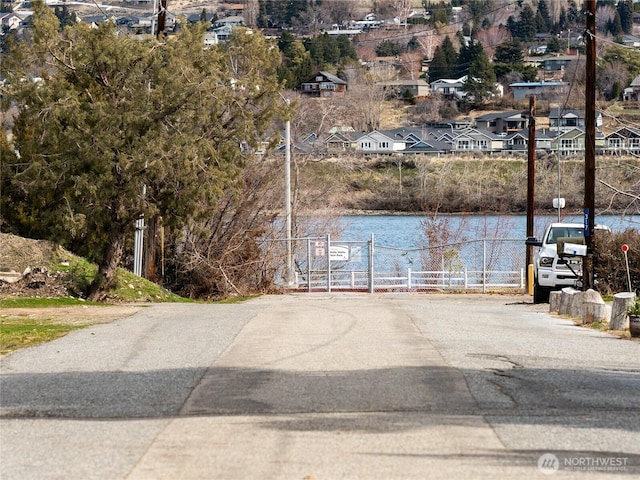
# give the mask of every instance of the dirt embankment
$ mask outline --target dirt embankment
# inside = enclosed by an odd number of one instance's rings
[[[15,282],[0,280],[0,299],[32,297],[68,297],[64,273],[56,272],[55,265],[70,261],[74,255],[49,241],[29,239],[0,232],[0,272],[16,272],[22,275],[27,269],[34,273],[25,275],[22,279]],[[67,324],[79,324],[102,323],[132,315],[144,306],[132,305],[107,305],[103,306],[86,305],[46,308],[1,308],[0,319],[10,317],[14,318],[45,319],[63,322]]]

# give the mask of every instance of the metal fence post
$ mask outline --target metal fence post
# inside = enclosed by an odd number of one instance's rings
[[[371,237],[369,243],[369,251],[368,274],[369,293],[371,294],[374,293],[374,238],[374,233],[371,233]]]
[[[482,289],[483,293],[486,293],[486,240],[487,239],[483,240],[483,255],[482,276],[482,282],[483,284]]]
[[[309,237],[307,240],[307,266],[308,292],[311,293],[312,291],[311,277],[312,273],[312,265],[311,267],[312,261],[311,244],[311,240]]]
[[[331,243],[330,234],[327,234],[326,239],[326,244],[327,246],[326,250],[327,270],[327,292],[331,292],[331,260],[330,255]]]

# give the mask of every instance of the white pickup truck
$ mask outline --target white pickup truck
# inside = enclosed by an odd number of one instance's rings
[[[577,223],[553,223],[547,226],[541,241],[534,239],[528,240],[526,244],[540,247],[534,256],[534,289],[533,296],[534,303],[548,302],[550,292],[568,286],[575,286],[582,274],[582,258],[586,253],[584,230],[584,225]],[[558,256],[558,242],[562,245],[571,246]],[[608,227],[596,224],[595,230],[611,231]]]
[[[560,289],[567,286],[575,286],[582,269],[582,260],[580,256],[562,255],[557,255],[557,245],[558,239],[566,239],[577,244],[584,244],[584,225],[576,223],[551,223],[546,229],[540,242],[527,242],[541,248],[534,254],[534,289],[533,296],[534,303],[542,303],[548,301],[550,291]]]

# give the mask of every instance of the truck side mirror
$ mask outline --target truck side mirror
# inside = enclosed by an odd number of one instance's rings
[[[542,245],[542,241],[536,239],[538,238],[534,237],[528,237],[525,242],[526,245],[529,246],[541,247]]]

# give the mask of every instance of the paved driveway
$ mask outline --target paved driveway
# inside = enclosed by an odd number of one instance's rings
[[[1,360],[0,395],[0,478],[5,479],[238,479],[257,478],[308,479],[541,478],[600,478],[604,475],[630,478],[640,475],[640,343],[585,329],[545,313],[544,306],[532,305],[529,297],[469,295],[396,295],[315,294],[267,296],[236,305],[155,305],[131,317],[77,331],[58,341],[9,355]]]

